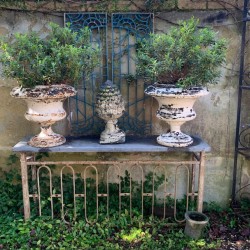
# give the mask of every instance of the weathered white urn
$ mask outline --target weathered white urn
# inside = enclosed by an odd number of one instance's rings
[[[180,130],[181,125],[188,121],[195,119],[196,115],[193,106],[196,100],[200,97],[208,94],[209,93],[207,89],[202,87],[196,87],[185,89],[171,85],[154,84],[149,86],[145,89],[145,93],[154,97],[158,101],[159,107],[157,111],[156,115],[159,119],[167,122],[170,126],[170,132],[162,134],[157,137],[157,142],[162,145],[170,147],[184,147],[192,144],[193,140],[191,136],[185,134]]]
[[[119,128],[117,124],[118,120],[117,119],[122,116],[125,110],[125,106],[124,101],[120,92],[117,88],[112,82],[108,80],[101,85],[100,90],[96,98],[96,112],[98,116],[106,122],[105,130],[101,133],[100,140],[100,144],[125,143],[125,133]]]
[[[67,98],[76,94],[76,90],[72,86],[66,85],[55,85],[47,86],[42,85],[32,88],[25,88],[17,87],[13,89],[10,93],[12,97],[24,99],[27,103],[28,109],[25,114],[25,118],[30,121],[34,122],[39,123],[41,130],[39,134],[34,136],[29,140],[28,144],[31,146],[44,148],[48,147],[52,147],[60,145],[66,142],[65,137],[59,134],[54,133],[51,127],[54,123],[63,119],[66,117],[66,112],[63,107],[63,103]]]

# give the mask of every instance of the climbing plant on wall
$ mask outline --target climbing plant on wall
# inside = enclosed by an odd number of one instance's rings
[[[183,3],[179,0],[42,0],[32,0],[28,1],[22,0],[0,0],[0,9],[15,9],[26,11],[52,12],[63,12],[67,9],[73,9],[76,11],[82,10],[86,11],[90,11],[90,8],[95,11],[102,11],[104,10],[110,13],[114,12],[123,11],[135,11],[160,12],[170,10],[179,10],[179,4]],[[208,7],[210,3],[217,4],[222,8],[226,9],[230,8],[239,9],[242,7],[241,0],[237,0],[233,3],[229,1],[221,0],[191,0],[192,4],[189,9],[195,8],[196,4],[206,3],[207,7]]]

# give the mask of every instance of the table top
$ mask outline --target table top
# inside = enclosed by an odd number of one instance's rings
[[[119,144],[106,144],[104,145],[99,143],[99,138],[93,137],[71,138],[67,138],[67,142],[64,144],[59,146],[47,148],[36,148],[28,145],[27,143],[29,138],[26,138],[22,140],[13,147],[13,152],[55,152],[53,153],[62,152],[67,153],[88,152],[195,152],[209,152],[211,149],[209,145],[204,141],[200,138],[196,136],[191,136],[194,140],[193,144],[187,147],[177,148],[168,147],[159,145],[156,141],[156,136],[154,137],[144,138],[128,136],[125,143]]]

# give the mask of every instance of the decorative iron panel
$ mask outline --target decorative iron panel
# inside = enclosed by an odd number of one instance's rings
[[[237,129],[236,148],[241,149],[250,149],[250,143],[249,130],[250,118],[248,114],[248,107],[247,102],[250,97],[250,82],[250,63],[248,59],[250,50],[249,29],[250,25],[249,8],[250,8],[249,4],[249,0],[245,0],[245,8],[243,12],[243,16],[242,39],[240,59],[240,68],[239,83],[238,110]]]
[[[107,35],[107,13],[69,13],[65,15],[65,23],[70,23],[70,28],[76,31],[82,28],[87,26],[91,29],[92,33],[91,37],[91,41],[94,45],[99,47],[101,51],[100,54],[100,67],[96,68],[94,72],[91,76],[89,80],[83,80],[81,85],[78,86],[77,90],[78,92],[76,96],[70,99],[69,103],[71,132],[75,136],[79,136],[89,134],[95,134],[100,132],[101,126],[103,122],[96,117],[94,105],[95,101],[95,94],[100,84],[108,79],[108,58]]]
[[[152,117],[151,116],[152,112],[150,103],[151,99],[146,97],[144,93],[145,86],[143,81],[138,79],[135,77],[136,59],[136,44],[142,39],[149,36],[149,34],[153,32],[153,14],[147,13],[114,13],[112,16],[112,60],[113,64],[112,71],[112,80],[120,89],[126,104],[125,113],[121,119],[121,127],[129,134],[138,134],[143,135],[150,134],[151,130]]]
[[[235,148],[234,159],[233,180],[232,197],[233,203],[245,196],[245,197],[249,196],[250,186],[250,180],[249,178],[242,181],[242,167],[238,160],[240,154],[244,155],[248,160],[250,156],[250,120],[249,111],[250,89],[250,60],[249,62],[250,54],[250,41],[249,37],[250,33],[250,0],[244,0],[244,7],[242,11],[242,39],[241,43],[240,64],[239,84],[238,91],[238,103],[237,116],[236,129]],[[244,218],[249,220],[249,216]]]
[[[78,93],[76,97],[71,98],[70,103],[70,117],[71,133],[75,136],[99,134],[104,127],[103,122],[95,115],[95,94],[98,90],[100,84],[110,79],[119,87],[126,102],[126,111],[119,121],[119,127],[127,132],[127,134],[134,134],[145,135],[151,133],[152,113],[150,99],[144,96],[144,82],[135,78],[135,67],[136,63],[135,54],[136,45],[139,40],[148,36],[153,30],[153,14],[147,13],[114,13],[110,20],[106,13],[69,13],[65,15],[65,23],[70,23],[70,27],[76,31],[84,26],[88,26],[92,32],[91,40],[101,48],[101,65],[92,75],[89,81],[83,81],[81,86],[78,87]],[[148,107],[147,111],[144,106]],[[107,30],[111,26],[111,30]]]
[[[248,150],[250,149],[250,118],[248,110],[249,110],[250,91],[250,63],[249,59],[250,53],[250,41],[249,37],[250,33],[249,31],[250,25],[250,18],[249,11],[250,7],[249,5],[249,1],[246,1],[246,10],[244,10],[243,19],[243,27],[241,55],[241,65],[239,81],[239,88],[240,88],[239,92],[240,108],[239,113],[240,117],[238,123],[239,121],[239,132],[238,130],[239,136],[238,144],[239,149]]]

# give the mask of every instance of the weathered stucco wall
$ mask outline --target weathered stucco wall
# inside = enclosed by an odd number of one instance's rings
[[[219,84],[210,87],[210,94],[202,98],[196,102],[195,107],[197,114],[197,118],[183,126],[183,131],[191,134],[200,136],[211,145],[212,151],[207,155],[205,183],[205,200],[212,200],[224,204],[228,203],[231,192],[235,129],[236,117],[237,95],[239,61],[240,39],[241,41],[240,27],[233,17],[223,12],[203,10],[185,12],[175,11],[157,14],[155,20],[155,28],[156,32],[165,32],[171,25],[179,20],[188,18],[192,16],[199,17],[202,24],[208,24],[213,26],[218,32],[218,37],[223,37],[227,39],[228,43],[228,48],[226,64],[222,68],[223,73]],[[0,78],[0,96],[1,100],[0,111],[0,158],[1,166],[7,168],[4,163],[5,159],[11,152],[11,147],[25,136],[37,133],[39,130],[38,126],[25,120],[24,115],[26,110],[26,106],[24,102],[10,97],[9,93],[11,89],[16,83],[8,79]],[[25,32],[33,30],[37,31],[44,37],[48,29],[48,24],[52,21],[57,23],[63,26],[63,14],[60,13],[52,14],[30,13],[13,11],[2,11],[0,15],[0,35],[6,35],[10,36],[16,32]],[[91,159],[102,157],[98,154],[77,155],[75,156],[71,155],[54,155],[53,158],[62,160],[87,157]],[[154,128],[154,134],[158,134],[162,131],[166,131],[166,125],[160,122],[155,119]],[[162,158],[167,157],[162,154],[158,155],[140,155],[131,153],[129,157],[132,159],[144,158],[149,157],[153,159],[155,157]],[[67,119],[56,126],[54,130],[66,134],[67,132]],[[124,157],[122,154],[109,154],[102,156],[108,159],[115,158],[115,159]],[[178,1],[184,4],[179,6],[180,9],[188,9],[188,1]],[[209,6],[206,1],[205,9]],[[156,109],[156,101],[153,108]],[[219,14],[222,18],[218,19]],[[220,7],[212,7],[215,9]]]

